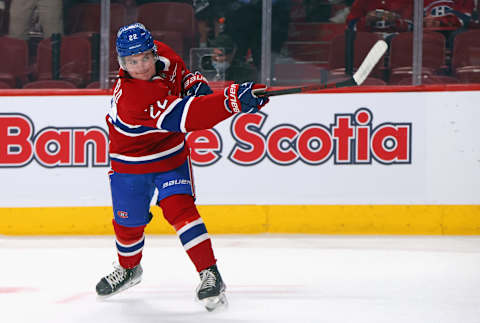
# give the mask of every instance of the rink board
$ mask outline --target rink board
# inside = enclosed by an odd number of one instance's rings
[[[474,205],[275,205],[226,205],[222,206],[200,205],[198,209],[210,233],[215,234],[297,233],[314,234],[409,234],[440,235],[480,235],[480,205]],[[111,207],[57,207],[53,208],[0,208],[0,234],[11,235],[92,235],[113,234]],[[146,232],[156,234],[174,234],[173,228],[163,219],[159,207],[152,207],[154,218],[147,228]]]
[[[439,92],[435,91],[332,93],[291,95],[272,98],[270,104],[257,115],[241,115],[217,125],[214,130],[190,135],[189,140],[194,164],[197,203],[211,233],[262,233],[429,234],[480,234],[480,144],[478,133],[480,88],[471,87],[460,91]],[[0,96],[0,234],[111,234],[111,202],[107,175],[108,165],[106,125],[104,117],[108,110],[110,95],[74,95],[66,91],[64,95],[35,96],[15,95]],[[148,227],[149,233],[174,233],[154,205],[153,210],[156,217]]]

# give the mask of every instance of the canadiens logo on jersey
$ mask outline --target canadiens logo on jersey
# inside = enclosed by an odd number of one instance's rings
[[[128,218],[128,212],[124,211],[119,211],[121,210],[117,211],[117,215],[122,218]]]
[[[432,1],[428,3],[430,1],[426,1],[424,7],[424,15],[427,16],[438,17],[442,17],[447,15],[451,13],[452,8],[456,5],[454,1],[444,0],[440,0],[442,1]]]
[[[453,9],[447,6],[440,6],[432,8],[428,14],[429,16],[438,17],[442,17],[447,15],[447,14]]]

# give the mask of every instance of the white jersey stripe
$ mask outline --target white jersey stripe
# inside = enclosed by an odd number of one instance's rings
[[[141,251],[142,253],[143,248],[143,247],[139,249],[132,252],[124,253],[126,252],[121,252],[117,250],[117,253],[122,256],[127,257],[133,256],[139,254]]]
[[[199,236],[194,239],[193,239],[183,246],[186,251],[199,244],[204,241],[209,239],[209,237],[208,233],[205,233]]]
[[[146,135],[154,133],[164,133],[168,132],[167,130],[157,129],[148,130],[148,131],[141,133],[132,133],[126,132],[121,129],[112,122],[109,120],[117,132],[121,133],[123,135],[131,137],[134,137]]]
[[[203,224],[203,220],[200,218],[192,222],[188,223],[178,230],[177,233],[179,236],[186,231],[194,226],[199,224]]]
[[[188,132],[187,131],[185,127],[186,120],[190,105],[193,99],[193,97],[189,99],[185,105],[182,116],[180,126],[180,131],[184,133]]]

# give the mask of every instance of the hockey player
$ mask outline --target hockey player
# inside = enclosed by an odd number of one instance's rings
[[[197,299],[203,302],[209,311],[221,304],[226,304],[225,285],[217,268],[211,242],[204,223],[196,208],[192,171],[185,134],[191,131],[211,128],[220,122],[239,112],[256,113],[269,99],[254,96],[252,90],[263,86],[251,83],[232,84],[221,93],[213,94],[205,78],[197,72],[190,73],[181,58],[166,45],[153,39],[149,31],[140,22],[122,27],[117,33],[116,46],[120,67],[118,79],[115,84],[110,110],[106,118],[109,130],[111,169],[109,173],[114,215],[113,224],[119,263],[111,273],[102,278],[96,287],[97,294],[102,297],[110,296],[139,283],[143,272],[140,264],[144,242],[144,229],[151,220],[150,203],[156,188],[158,192],[157,204],[161,207],[164,217],[175,229],[185,250],[198,272],[201,280],[196,292]]]

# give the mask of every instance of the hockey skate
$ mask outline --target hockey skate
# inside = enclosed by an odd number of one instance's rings
[[[201,281],[199,285],[196,290],[197,296],[197,300],[203,304],[207,310],[211,312],[220,307],[227,307],[228,303],[227,299],[225,295],[226,286],[223,281],[219,272],[216,265],[214,265],[200,272],[200,277]]]
[[[102,278],[96,286],[96,291],[99,298],[106,298],[114,295],[122,291],[134,286],[140,282],[142,277],[143,270],[140,264],[135,267],[130,269],[126,269],[122,267],[118,264],[114,264],[114,271],[108,275]]]

